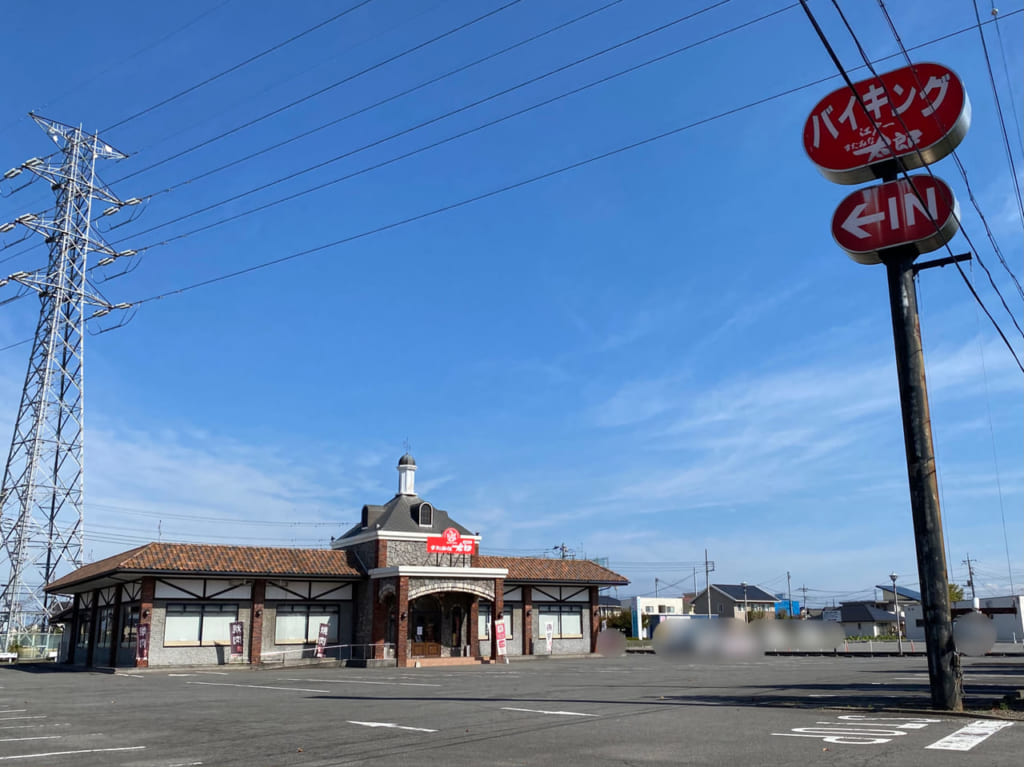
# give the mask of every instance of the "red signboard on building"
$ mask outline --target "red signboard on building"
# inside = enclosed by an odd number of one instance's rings
[[[971,109],[962,81],[949,69],[936,63],[919,63],[855,83],[853,87],[860,97],[860,102],[847,86],[830,93],[816,105],[806,121],[803,136],[804,147],[810,158],[826,178],[839,184],[855,184],[879,178],[872,167],[898,157],[906,169],[918,168],[942,158],[954,150],[969,129]]]
[[[242,657],[244,648],[244,624],[240,621],[235,621],[230,623],[229,629],[230,631],[231,653],[231,657]]]
[[[139,661],[148,661],[149,652],[150,624],[146,623],[140,623],[137,628],[137,636],[136,659]]]
[[[325,651],[329,634],[329,623],[321,623],[319,626],[319,630],[316,643],[315,658],[325,658]]]
[[[836,241],[855,261],[865,264],[880,264],[879,251],[905,245],[913,246],[918,254],[929,252],[941,247],[952,238],[958,229],[959,207],[951,190],[942,180],[929,175],[915,175],[902,179],[861,189],[848,196],[839,205],[832,219],[832,234]]]
[[[456,528],[447,528],[440,537],[433,536],[427,538],[427,552],[434,553],[474,554],[474,540],[469,538],[463,538]]]

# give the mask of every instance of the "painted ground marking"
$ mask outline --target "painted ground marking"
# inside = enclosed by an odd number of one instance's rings
[[[64,751],[33,754],[29,754],[9,756],[0,756],[0,760],[5,760],[26,759],[68,755],[94,753],[132,751],[145,749],[145,746],[135,746],[133,747],[121,747]]]
[[[906,731],[922,729],[931,724],[940,723],[942,719],[933,719],[913,717],[873,717],[856,714],[838,716],[836,721],[817,721],[814,726],[793,728],[790,732],[783,733],[773,732],[774,736],[813,738],[821,740],[825,743],[847,745],[880,745],[910,733]]]
[[[56,735],[52,736],[34,736],[18,738],[0,738],[0,742],[12,742],[32,740],[55,739],[59,739],[63,736]]]
[[[388,728],[429,733],[438,732],[434,729],[422,728],[407,726],[403,726],[393,723],[368,722],[348,720],[348,723],[363,726],[375,728]]]
[[[982,720],[977,720],[925,748],[929,749],[959,751],[969,751],[983,741],[1000,730],[1013,725],[1013,722]]]
[[[429,683],[394,682],[355,680],[315,679],[291,678],[281,678],[280,681],[311,681],[315,683],[346,684],[357,684],[374,685],[397,686],[432,687],[441,687],[444,685]]]
[[[574,712],[568,711],[534,710],[533,709],[509,707],[503,707],[502,710],[544,714],[549,715],[578,716],[585,717],[598,717],[598,714]]]
[[[191,681],[185,683],[191,685],[222,686],[255,689],[308,692],[315,693],[328,693],[329,690],[298,688],[261,685],[251,685],[227,683]]]

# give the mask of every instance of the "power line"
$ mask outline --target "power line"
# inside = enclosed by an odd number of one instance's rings
[[[1024,299],[1024,291],[1013,270],[1007,262],[1006,258],[1002,257],[1002,251],[996,241],[991,229],[988,224],[988,220],[982,211],[977,199],[974,195],[974,190],[971,186],[971,182],[967,175],[967,170],[955,150],[953,150],[952,155],[953,160],[959,173],[964,180],[964,184],[967,188],[967,192],[972,205],[980,218],[982,224],[985,228],[985,232],[988,238],[988,242],[992,244],[992,249],[1002,265],[1007,271],[1013,281],[1019,295]],[[878,0],[883,14],[886,18],[886,22],[889,26],[889,29],[901,52],[905,61],[912,67],[913,63],[903,45],[903,41],[899,34],[896,30],[896,26],[892,18],[889,14],[889,10],[885,5],[884,0]],[[988,279],[1001,301],[1002,297],[992,280],[992,275],[988,272],[988,268],[981,259],[978,255],[978,262],[988,275]],[[971,243],[971,239],[967,236],[967,232],[964,232],[964,236],[970,245],[972,250],[976,250],[973,243]],[[1012,317],[1013,313],[1004,300],[1003,304]],[[1016,184],[1017,173],[1015,169],[1014,174],[1014,181]],[[926,169],[928,169],[929,175],[933,175],[930,168],[926,165]],[[840,15],[843,15],[843,11],[840,9]],[[844,23],[846,22],[846,17],[843,16]],[[851,29],[849,34],[854,35]],[[846,29],[850,29],[849,23]],[[860,47],[859,41],[856,47]],[[832,2],[836,5],[836,0]],[[979,22],[979,32],[981,31]],[[838,3],[836,6],[839,11]],[[856,40],[855,34],[853,39]],[[938,120],[938,116],[934,119]],[[918,83],[920,88],[921,83]]]
[[[139,247],[139,251],[150,250],[237,219],[295,199],[338,183],[408,158],[584,91],[737,31],[795,7],[795,3],[716,34],[645,61],[516,111],[398,156],[233,215],[171,237],[162,241]],[[230,203],[319,169],[497,98],[638,40],[693,17],[694,13],[559,67],[493,94],[354,149],[345,152],[313,165],[140,231],[114,242],[119,243],[163,228]]]
[[[172,102],[254,62],[342,18],[348,14],[368,4],[374,0],[362,0],[355,5],[318,23],[291,37],[264,50],[225,70],[156,103],[117,122],[103,129],[104,133],[121,126]]]
[[[336,240],[248,267],[129,303],[128,306],[136,306],[182,293],[336,247],[484,200],[567,172],[658,141],[735,114],[833,79],[829,76],[725,111],[585,159],[478,195]]]
[[[867,117],[876,133],[882,135],[876,120],[872,116],[837,55],[807,4],[806,0],[801,0],[801,5],[831,59],[859,105]],[[986,312],[1019,368],[1024,372],[1024,366],[998,324],[981,301],[980,297],[967,279],[962,269],[956,264],[957,268],[973,296]],[[838,12],[870,72],[878,79],[874,66],[838,4],[838,0],[832,0],[833,5]],[[978,262],[989,276],[989,280],[1018,330],[1024,334],[1002,296],[959,219],[960,229],[975,255]],[[898,167],[900,172],[908,182],[910,190],[915,194],[924,211],[928,209],[905,168],[899,163]],[[897,35],[896,40],[908,64],[912,64],[901,41]],[[929,166],[921,157],[923,167],[930,177],[935,178]],[[896,113],[895,117],[899,121],[905,132],[909,132],[900,114]],[[888,98],[892,100],[886,85],[882,81],[882,86]],[[938,231],[938,223],[929,216],[931,222]],[[951,247],[946,243],[946,250],[953,256]],[[961,171],[966,184],[966,173],[961,167]],[[916,149],[919,156],[921,149]]]
[[[619,4],[625,0],[614,0],[606,4],[526,38],[518,42],[420,83],[340,117],[321,124],[313,128],[214,168],[146,196],[150,199],[160,194],[169,192],[220,172],[336,125],[446,79],[567,27]]]
[[[997,111],[1005,151],[1010,170],[1022,223],[1024,223],[1024,202],[1022,198],[1021,191],[1007,130],[1005,117],[999,96],[992,68],[991,61],[978,8],[977,0],[972,2],[990,83]],[[883,0],[878,0],[881,4]]]
[[[94,82],[104,75],[137,57],[156,48],[218,10],[234,0],[222,0],[221,2],[204,10],[182,25],[166,33],[154,41],[138,49],[134,52],[84,79],[60,95],[35,107],[35,111],[42,111],[73,94],[77,93],[84,87]],[[21,118],[19,118],[0,128],[0,134],[17,125]]]
[[[128,179],[186,155],[274,116],[353,80],[445,38],[522,2],[522,0],[512,0],[508,3],[403,51],[296,100],[237,126],[150,165],[117,179],[118,182]]]

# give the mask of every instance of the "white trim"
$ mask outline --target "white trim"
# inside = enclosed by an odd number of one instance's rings
[[[370,569],[367,574],[372,579],[400,576],[485,579],[506,578],[509,571],[505,568],[468,568],[406,565]]]
[[[353,536],[336,539],[332,545],[333,550],[343,549],[358,544],[378,540],[415,541],[421,541],[425,544],[428,537],[435,537],[441,533],[391,531],[371,529]],[[479,543],[482,537],[478,535],[462,535],[462,540],[472,540]],[[435,506],[434,513],[438,511]]]

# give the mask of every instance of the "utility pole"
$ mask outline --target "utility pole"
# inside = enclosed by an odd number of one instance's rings
[[[787,571],[787,580],[788,604],[789,608],[790,618],[793,618],[793,604],[792,599],[791,578],[790,573],[791,572]]]
[[[801,588],[803,595],[802,610],[809,610],[807,603],[807,588],[804,584]]]
[[[28,213],[0,226],[0,233],[21,225],[43,236],[51,248],[45,273],[17,272],[0,281],[0,289],[11,281],[39,294],[41,306],[9,453],[0,487],[0,534],[8,571],[0,597],[0,622],[6,623],[4,649],[27,628],[46,629],[51,617],[64,606],[44,592],[44,586],[60,574],[82,566],[83,533],[83,342],[86,306],[96,308],[88,318],[101,317],[128,304],[110,305],[88,282],[86,267],[87,252],[96,251],[104,256],[96,266],[106,265],[121,257],[135,255],[134,251],[116,252],[91,230],[93,200],[102,200],[110,205],[102,215],[117,213],[123,206],[141,203],[138,199],[123,202],[96,180],[95,160],[127,157],[81,129],[37,116],[30,115],[59,148],[63,158],[58,166],[35,157],[2,175],[8,181],[26,170],[49,183],[56,194],[56,213],[51,221]]]
[[[711,598],[709,574],[714,570],[714,563],[708,559],[708,552],[705,548],[705,563],[706,585],[707,616],[710,620],[712,614],[711,605]]]
[[[921,592],[932,703],[937,708],[950,711],[962,711],[962,676],[953,638],[943,538],[919,318],[914,278],[918,270],[928,265],[913,265],[918,252],[913,246],[899,246],[879,252],[880,260],[886,265],[910,490],[910,496]]]
[[[745,623],[749,623],[748,605],[747,590],[747,582],[743,581],[741,585],[743,589],[744,611],[744,615]]]
[[[658,598],[659,594],[659,578],[655,576],[655,597]]]
[[[971,587],[972,600],[976,598],[976,592],[973,571],[971,558],[968,553],[966,560],[962,561],[962,563],[967,565],[968,568],[969,578],[967,585]]]
[[[902,636],[901,629],[898,593],[896,589],[896,583],[898,576],[894,570],[889,576],[893,584],[894,604],[894,609],[896,617],[896,621],[898,648],[898,652],[901,657],[903,655]]]

